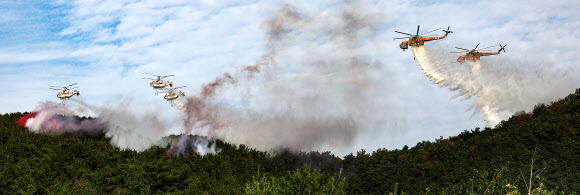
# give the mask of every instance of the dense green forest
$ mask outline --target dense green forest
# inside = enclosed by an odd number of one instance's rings
[[[368,154],[365,150],[339,158],[328,152],[307,152],[294,153],[281,149],[275,154],[270,154],[239,145],[233,145],[217,140],[217,146],[221,150],[217,155],[174,157],[163,155],[168,148],[155,146],[143,152],[124,150],[111,146],[104,134],[92,135],[52,135],[32,133],[15,122],[27,113],[13,113],[0,115],[0,194],[26,193],[99,194],[167,193],[186,194],[387,194],[527,194],[529,190],[541,194],[573,194],[580,191],[580,88],[575,93],[549,105],[538,104],[531,113],[521,112],[493,128],[467,130],[456,136],[421,142],[414,146],[395,150],[381,149]]]

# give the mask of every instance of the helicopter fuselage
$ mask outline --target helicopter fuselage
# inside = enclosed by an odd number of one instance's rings
[[[466,61],[464,60],[475,61],[476,61],[480,59],[480,56],[472,54],[468,54],[460,56],[457,60],[457,62],[462,63]]]
[[[66,99],[72,97],[73,95],[77,95],[77,96],[81,94],[80,91],[75,90],[73,91],[72,92],[67,90],[68,91],[62,91],[57,94],[57,97],[61,99]]]
[[[167,86],[173,87],[173,82],[165,81],[153,81],[149,84],[154,88],[163,88]]]
[[[447,30],[446,32],[443,36],[439,37],[423,37],[411,38],[407,41],[405,41],[400,44],[400,48],[404,50],[408,49],[410,45],[411,46],[420,46],[424,45],[425,42],[430,41],[436,40],[443,39],[447,36],[449,32]]]
[[[400,48],[404,50],[409,48],[409,46],[420,46],[424,45],[424,41],[422,41],[415,39],[411,39],[411,40],[403,42],[400,44]]]
[[[496,55],[500,53],[499,51],[495,53],[488,53],[480,52],[468,53],[465,55],[460,56],[457,60],[457,62],[461,63],[465,62],[465,60],[473,61],[474,62],[481,59],[480,58],[481,56]]]
[[[176,99],[180,96],[184,96],[186,95],[185,92],[181,92],[181,90],[179,93],[175,93],[173,92],[169,93],[164,96],[164,99],[168,100],[168,101]]]

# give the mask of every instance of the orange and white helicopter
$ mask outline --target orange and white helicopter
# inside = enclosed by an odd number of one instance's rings
[[[441,28],[427,32],[420,35],[419,36],[419,31],[420,25],[418,25],[417,32],[415,35],[410,34],[397,31],[394,31],[401,34],[407,35],[410,37],[395,38],[395,40],[398,39],[410,39],[407,41],[405,41],[400,44],[400,48],[404,50],[403,51],[409,48],[409,46],[420,46],[424,45],[425,42],[430,41],[436,40],[443,39],[450,33],[454,33],[453,32],[449,30],[450,26],[448,26],[447,30],[442,30],[446,33],[443,36],[439,37],[435,35],[436,36],[430,37],[423,37],[423,35],[433,32],[437,30],[440,30]]]
[[[63,87],[57,86],[53,86],[49,85],[50,88],[49,89],[55,90],[59,90],[60,92],[56,96],[62,100],[62,104],[64,104],[65,100],[69,99],[70,98],[74,95],[81,95],[81,92],[76,90],[72,91],[69,90],[69,86],[70,87],[77,84],[78,83],[76,83]],[[71,89],[77,88],[79,86],[72,88]]]
[[[176,89],[185,87],[187,86],[180,86],[182,87],[171,88],[166,92],[158,92],[161,93],[168,93],[163,97],[168,101],[174,100],[176,99],[180,96],[186,96],[186,93],[181,91],[180,91],[176,93],[175,91]]]
[[[173,87],[174,83],[169,81],[165,81],[161,79],[172,76],[176,76],[174,75],[170,75],[160,76],[145,72],[147,74],[158,77],[156,78],[158,79],[148,78],[142,78],[145,79],[149,79],[153,81],[149,84],[155,89],[155,93],[157,96],[158,92],[158,89],[162,89],[166,87],[166,86]]]
[[[461,53],[468,52],[464,55],[460,56],[457,60],[457,62],[462,63],[466,61],[464,60],[475,61],[479,60],[481,56],[498,55],[502,51],[506,52],[505,51],[504,47],[508,45],[507,44],[502,46],[503,45],[499,44],[500,48],[497,52],[493,53],[494,52],[482,52],[480,51],[485,51],[484,49],[490,48],[495,46],[486,47],[479,50],[476,49],[479,45],[479,43],[478,43],[475,48],[471,50],[457,47],[454,48],[456,48],[464,51],[454,52],[450,52],[453,53]]]

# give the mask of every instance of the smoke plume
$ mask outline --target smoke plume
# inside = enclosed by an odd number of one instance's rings
[[[101,120],[95,119],[80,120],[75,116],[73,111],[69,109],[64,105],[53,102],[43,102],[36,111],[23,117],[20,121],[33,132],[40,133],[58,134],[71,133],[88,133],[93,134],[101,132],[106,128],[107,124]]]
[[[445,49],[435,45],[426,45],[419,47],[412,47],[415,56],[424,74],[432,80],[434,84],[447,88],[451,91],[460,91],[453,98],[461,97],[467,99],[474,97],[475,101],[473,107],[482,112],[488,125],[494,126],[520,111],[530,111],[537,103],[548,103],[573,91],[579,82],[577,77],[571,76],[565,71],[552,67],[542,66],[538,63],[504,59],[499,56],[484,56],[478,61],[467,61],[463,63],[453,63],[458,56],[452,56]],[[501,54],[505,56],[510,54]]]
[[[48,101],[40,103],[35,112],[23,117],[19,122],[29,128],[31,132],[41,133],[58,134],[71,133],[94,134],[104,132],[107,138],[111,138],[111,144],[122,149],[132,149],[138,151],[143,151],[160,141],[165,134],[168,127],[165,122],[159,119],[156,112],[143,112],[139,114],[129,111],[127,108],[131,106],[129,101],[126,101],[97,108],[84,103],[83,101],[71,99],[83,106],[78,109],[74,109],[70,106]],[[77,117],[85,109],[89,109],[97,113],[97,117],[89,119],[81,119]]]
[[[264,23],[269,35],[266,53],[254,65],[240,68],[238,72],[232,74],[226,73],[201,87],[201,91],[187,98],[183,107],[185,113],[184,128],[185,135],[192,134],[218,138],[234,144],[243,144],[262,150],[267,150],[280,146],[287,147],[293,150],[334,149],[349,146],[360,132],[383,125],[388,117],[381,109],[388,109],[378,97],[385,98],[389,96],[385,91],[386,78],[381,71],[381,63],[372,57],[379,48],[378,41],[374,40],[376,34],[375,27],[380,15],[371,8],[361,8],[354,4],[344,4],[337,10],[323,10],[316,13],[304,12],[295,7],[287,5],[270,16]],[[183,150],[186,137],[184,135],[172,148],[175,154],[179,154]]]

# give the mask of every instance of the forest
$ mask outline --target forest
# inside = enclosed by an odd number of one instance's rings
[[[71,134],[53,135],[32,132],[15,122],[27,113],[11,113],[0,115],[0,194],[176,194],[529,194],[575,194],[580,191],[580,120],[580,88],[573,94],[547,105],[539,104],[530,112],[519,112],[493,128],[475,128],[447,138],[441,137],[433,141],[423,141],[411,147],[405,146],[401,149],[380,149],[370,152],[363,150],[339,158],[329,152],[293,152],[282,148],[273,154],[249,148],[243,145],[234,145],[218,140],[219,153],[202,156],[194,155],[179,157],[169,157],[164,154],[169,147],[154,146],[143,152],[120,149],[109,144],[109,139],[104,134],[90,135]],[[167,138],[173,138],[179,135],[172,135]]]

